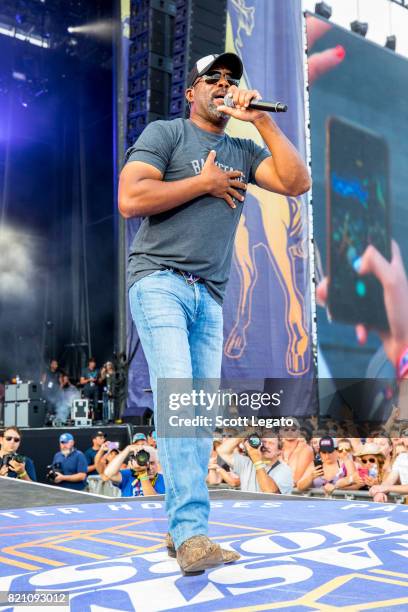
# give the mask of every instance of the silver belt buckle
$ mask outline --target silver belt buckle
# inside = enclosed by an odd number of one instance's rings
[[[185,280],[188,285],[192,285],[196,283],[196,282],[200,280],[200,277],[193,274],[192,273],[188,274],[183,271],[182,270],[182,274]]]

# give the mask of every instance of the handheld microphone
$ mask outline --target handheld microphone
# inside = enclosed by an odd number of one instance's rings
[[[260,110],[268,112],[286,112],[288,108],[286,104],[279,102],[271,102],[259,100],[250,102],[248,109]],[[235,108],[235,105],[233,99],[229,93],[224,98],[224,105],[230,108]]]

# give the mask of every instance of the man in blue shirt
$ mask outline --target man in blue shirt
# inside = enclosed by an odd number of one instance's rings
[[[97,453],[106,440],[105,434],[101,431],[97,431],[92,437],[92,447],[88,448],[84,453],[88,463],[88,473],[96,473],[95,461],[95,457]]]
[[[105,470],[105,474],[121,491],[121,497],[127,497],[165,494],[165,489],[163,475],[158,472],[158,457],[155,449],[147,445],[142,446],[134,444],[128,446],[115,457],[107,466]],[[129,454],[128,469],[119,469],[126,460]],[[144,451],[146,462],[141,461],[140,451]]]
[[[4,429],[3,436],[0,440],[1,445],[0,454],[0,476],[6,476],[10,478],[16,478],[27,481],[37,481],[36,473],[33,461],[28,457],[20,455],[19,451],[22,435],[18,427],[11,426]]]
[[[87,475],[88,463],[84,454],[80,451],[74,448],[74,437],[69,433],[62,433],[59,439],[60,445],[60,451],[55,454],[52,462],[56,475],[52,483],[62,487],[77,490],[82,490],[86,487],[87,481]]]

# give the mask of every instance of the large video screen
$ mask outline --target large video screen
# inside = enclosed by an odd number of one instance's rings
[[[394,365],[387,358],[378,334],[370,332],[366,343],[358,343],[355,326],[362,322],[366,329],[387,332],[388,323],[384,306],[382,286],[373,275],[360,275],[359,270],[362,256],[368,245],[373,245],[386,259],[390,259],[391,241],[395,240],[401,251],[406,270],[408,266],[408,199],[405,168],[408,154],[408,61],[394,52],[369,41],[362,37],[315,16],[306,14],[309,66],[314,232],[319,280],[329,279],[327,300],[317,308],[317,333],[319,348],[319,376],[342,378],[370,378],[394,376]]]

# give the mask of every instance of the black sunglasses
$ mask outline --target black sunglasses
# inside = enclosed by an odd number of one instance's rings
[[[226,75],[219,72],[213,72],[208,74],[202,75],[194,84],[194,85],[201,80],[205,81],[208,85],[213,85],[219,82],[221,78],[224,78],[227,82],[229,86],[233,85],[238,86],[240,81],[240,79],[235,78],[230,75]]]
[[[17,442],[15,443],[20,442],[20,438],[18,437],[7,436],[6,435],[5,440],[9,442],[12,441]]]
[[[361,459],[361,462],[365,464],[369,462],[370,463],[376,463],[376,459],[372,457],[368,459]]]

